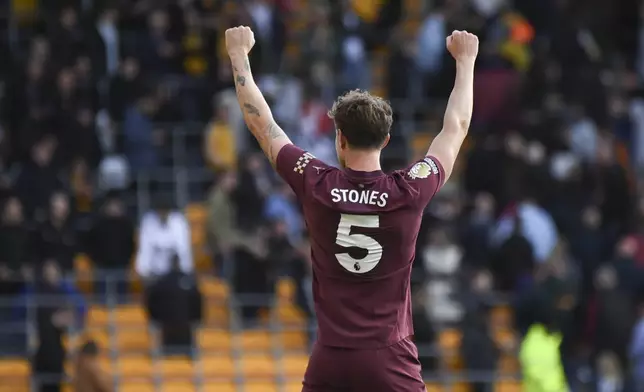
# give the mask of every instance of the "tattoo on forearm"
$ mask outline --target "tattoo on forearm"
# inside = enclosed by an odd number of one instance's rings
[[[271,123],[268,127],[268,135],[269,139],[276,139],[284,135],[284,133],[275,123]]]
[[[238,71],[237,67],[233,66],[233,69],[236,74]]]
[[[251,104],[248,103],[244,103],[244,107],[246,110],[248,114],[254,115],[260,117],[260,113],[259,109],[255,106]]]
[[[236,81],[238,85],[245,86],[246,82],[246,78],[244,76],[238,75],[236,77]]]

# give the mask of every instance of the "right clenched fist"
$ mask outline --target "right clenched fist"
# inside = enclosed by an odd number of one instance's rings
[[[225,31],[225,36],[226,48],[229,55],[238,54],[248,55],[255,43],[254,34],[250,27],[244,26],[237,26],[239,27],[230,28]]]
[[[478,37],[475,35],[466,31],[453,31],[451,35],[446,38],[446,45],[448,50],[454,58],[456,60],[475,59],[478,53],[479,43]]]

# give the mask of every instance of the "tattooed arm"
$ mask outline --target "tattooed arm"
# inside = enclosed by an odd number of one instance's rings
[[[270,109],[260,90],[253,79],[248,58],[244,53],[234,53],[230,55],[232,65],[238,101],[243,113],[245,122],[259,143],[265,154],[274,167],[279,152],[284,145],[291,144],[290,140],[282,129],[278,126],[274,120]]]

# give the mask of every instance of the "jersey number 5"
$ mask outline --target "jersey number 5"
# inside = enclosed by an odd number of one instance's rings
[[[340,253],[336,254],[336,258],[342,267],[348,271],[354,273],[365,273],[371,271],[380,261],[382,257],[382,246],[373,238],[369,236],[361,234],[351,234],[352,227],[375,228],[379,228],[379,216],[375,215],[362,215],[342,214],[337,231],[336,244],[342,247],[347,248],[357,247],[367,251],[367,255],[360,259],[355,259],[347,253]]]

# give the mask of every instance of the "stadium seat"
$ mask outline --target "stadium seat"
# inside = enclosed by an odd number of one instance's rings
[[[504,305],[494,307],[491,311],[491,317],[492,325],[496,328],[503,329],[507,329],[511,327],[513,318],[512,311],[511,307]]]
[[[227,328],[229,321],[229,313],[227,305],[223,304],[220,300],[214,300],[206,299],[205,310],[206,325],[226,326]]]
[[[187,219],[190,223],[202,223],[206,222],[207,218],[207,211],[204,205],[200,203],[194,203],[189,205],[185,209],[185,215]]]
[[[114,319],[117,324],[122,325],[147,326],[147,317],[145,311],[142,306],[136,305],[128,305],[126,306],[121,306],[116,308],[114,312]]]
[[[198,389],[195,384],[193,380],[182,380],[180,381],[168,381],[163,383],[161,390],[163,392],[198,392]]]
[[[453,384],[432,382],[427,384],[426,382],[427,392],[470,392],[471,388],[469,384],[460,382]]]
[[[236,388],[235,384],[228,382],[205,382],[202,389],[202,392],[237,392],[238,389]]]
[[[292,279],[284,278],[278,280],[276,287],[277,296],[280,301],[291,302],[295,295],[295,284]]]
[[[461,340],[462,335],[460,331],[453,329],[445,329],[439,333],[439,337],[438,342],[440,347],[444,350],[458,350],[460,346]]]
[[[306,319],[302,312],[294,305],[290,304],[278,304],[276,309],[278,321],[283,325],[287,326],[298,327],[304,327],[306,324]]]
[[[305,355],[285,355],[282,360],[282,366],[284,374],[287,378],[301,378],[304,374],[306,370],[308,363],[308,357]]]
[[[513,375],[519,372],[520,366],[518,360],[515,355],[507,354],[501,356],[497,365],[497,369],[499,373],[506,375]]]
[[[514,331],[509,329],[498,329],[494,332],[493,337],[495,342],[499,347],[506,348],[511,348],[516,347],[517,343],[517,337]]]
[[[496,383],[494,388],[494,392],[520,392],[522,391],[522,387],[520,382],[516,381],[503,381],[505,382],[500,382]]]
[[[149,357],[145,356],[134,356],[130,357],[126,356],[120,356],[117,361],[116,366],[116,372],[123,378],[151,378],[153,375],[153,365]]]
[[[241,348],[245,351],[269,351],[272,347],[270,334],[266,331],[244,331],[238,335]]]
[[[121,328],[116,330],[116,343],[117,347],[120,352],[148,352],[152,344],[152,339],[146,324],[137,328],[129,327]]]
[[[30,386],[28,378],[17,379],[9,378],[4,378],[0,384],[0,392],[30,392]]]
[[[223,302],[228,298],[229,292],[229,288],[227,284],[221,280],[216,278],[208,277],[200,280],[199,287],[204,297],[211,299],[217,299]]]
[[[308,339],[305,331],[282,331],[278,336],[280,346],[285,350],[302,350],[306,349]]]
[[[125,381],[120,384],[119,392],[156,392],[154,383],[150,382],[134,381]]]
[[[265,382],[248,382],[243,385],[243,392],[280,392],[278,385],[271,381]]]
[[[301,392],[302,390],[303,385],[301,380],[299,381],[288,381],[285,386],[285,392]]]
[[[268,378],[274,378],[276,374],[275,361],[270,355],[246,354],[241,359],[241,369],[243,377],[248,378],[259,378],[263,379]]]
[[[186,379],[194,377],[195,373],[194,365],[192,361],[187,359],[179,358],[169,358],[160,360],[160,369],[161,373],[165,379],[178,378]]]
[[[30,373],[30,366],[27,360],[11,359],[4,359],[0,361],[0,379],[28,377]]]
[[[232,344],[230,334],[228,331],[204,328],[198,331],[198,344],[200,349],[204,352],[229,352]]]
[[[88,328],[94,328],[98,329],[107,327],[109,319],[109,314],[107,310],[103,307],[99,306],[93,306],[89,309],[86,320],[86,324]]]
[[[232,359],[227,355],[223,356],[204,356],[201,361],[203,372],[206,378],[211,379],[230,379],[234,377],[235,371],[235,365]]]

